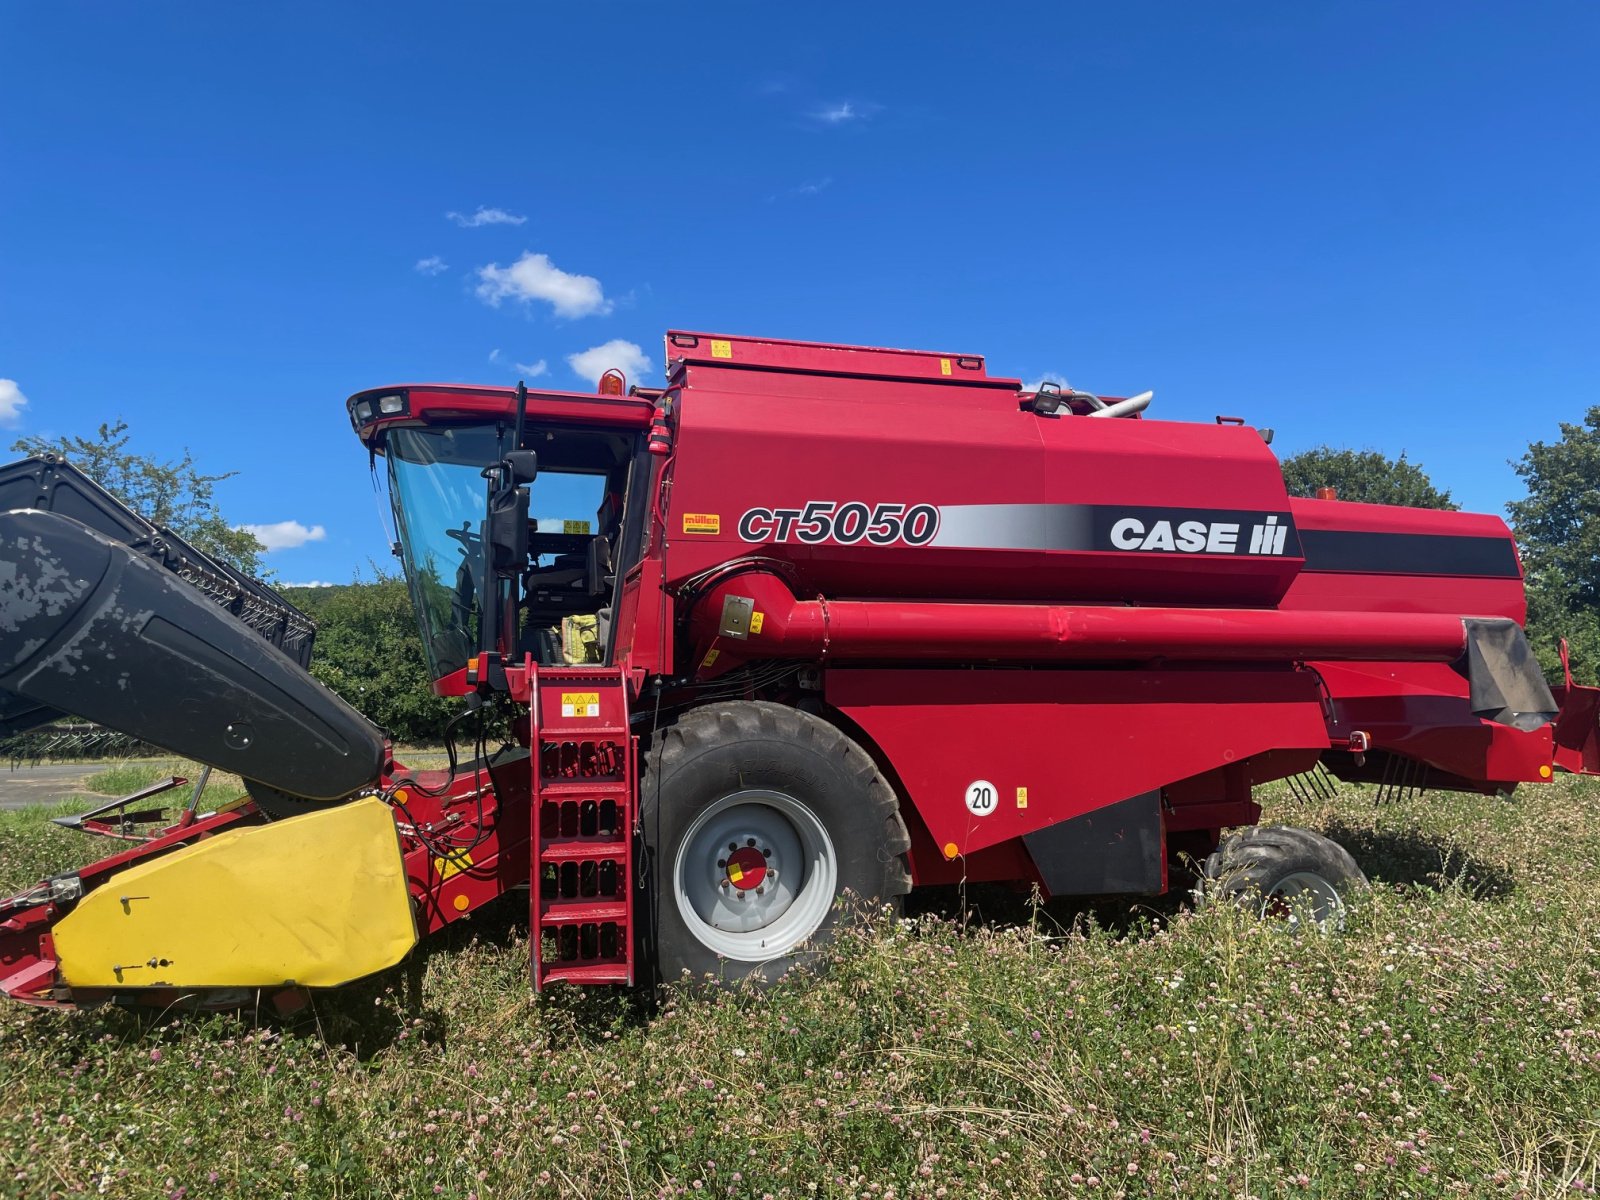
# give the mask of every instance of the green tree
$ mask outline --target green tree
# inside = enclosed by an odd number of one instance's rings
[[[1507,506],[1522,553],[1529,598],[1529,633],[1547,671],[1555,672],[1558,641],[1565,636],[1572,644],[1574,673],[1588,683],[1600,675],[1600,405],[1589,408],[1583,424],[1562,423],[1560,441],[1531,443],[1523,457],[1512,464],[1528,489],[1528,496]]]
[[[311,673],[399,741],[426,742],[441,740],[446,721],[461,709],[459,701],[434,695],[410,597],[403,579],[381,573],[376,582],[315,589],[288,589],[284,594],[315,620],[318,626]]]
[[[214,493],[215,485],[237,473],[202,474],[187,448],[179,459],[161,460],[131,451],[127,422],[119,420],[113,424],[100,424],[96,438],[64,437],[52,441],[36,437],[20,438],[11,449],[29,455],[53,454],[68,461],[147,520],[172,530],[202,551],[253,577],[261,575],[264,547],[249,531],[230,526],[218,509]]]
[[[1452,510],[1460,507],[1451,500],[1449,492],[1438,490],[1422,468],[1408,461],[1404,452],[1395,460],[1373,450],[1359,451],[1319,446],[1283,460],[1281,466],[1290,496],[1310,498],[1322,487],[1334,487],[1340,500]]]

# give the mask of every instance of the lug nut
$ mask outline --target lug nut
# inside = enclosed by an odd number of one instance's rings
[[[752,837],[747,839],[746,843],[747,847],[752,847],[752,848],[756,846],[756,840]]]

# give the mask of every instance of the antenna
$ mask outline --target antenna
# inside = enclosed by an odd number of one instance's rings
[[[527,404],[527,390],[524,381],[520,380],[517,387],[517,399],[512,450],[521,449],[525,423]]]

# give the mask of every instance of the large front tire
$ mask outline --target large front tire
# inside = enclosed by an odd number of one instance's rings
[[[647,756],[641,798],[650,901],[650,952],[661,980],[710,974],[726,982],[774,979],[827,944],[839,919],[848,919],[835,900],[845,893],[871,904],[896,903],[911,885],[905,859],[910,843],[891,788],[866,753],[837,729],[809,713],[767,702],[728,702],[693,710],[661,734]]]

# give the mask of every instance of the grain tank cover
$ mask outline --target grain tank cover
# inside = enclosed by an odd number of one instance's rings
[[[1002,389],[1016,391],[1017,380],[989,380],[982,355],[850,346],[775,339],[670,331],[666,336],[666,357],[671,375],[678,363],[808,374],[846,375],[862,379],[895,379],[968,385],[990,383]]]
[[[676,422],[668,582],[683,582],[725,561],[756,556],[781,563],[798,596],[1261,606],[1277,604],[1304,560],[1279,465],[1258,432],[1249,427],[1035,412],[1019,380],[991,377],[981,356],[822,345],[675,332],[666,338]]]

